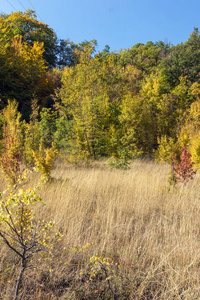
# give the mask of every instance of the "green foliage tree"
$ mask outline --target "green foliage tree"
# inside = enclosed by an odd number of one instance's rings
[[[179,44],[175,46],[173,46],[172,50],[169,55],[160,62],[160,68],[164,68],[168,81],[172,87],[179,83],[179,78],[182,76],[186,76],[192,82],[199,81],[200,65],[200,38],[198,28],[194,28],[194,30],[191,34],[189,39],[184,43]]]
[[[130,64],[133,65],[144,74],[149,74],[152,72],[153,68],[157,66],[159,63],[162,56],[161,57],[162,50],[159,43],[155,44],[154,43],[150,41],[146,43],[146,45],[139,43],[133,46],[129,49],[124,50],[119,52],[120,60],[121,64],[125,67]],[[165,47],[162,44],[163,48]]]
[[[40,141],[44,148],[48,148],[51,147],[52,143],[54,140],[54,135],[57,129],[56,127],[57,113],[57,112],[47,108],[43,108],[40,113],[40,120],[39,124],[40,130]]]
[[[32,107],[32,112],[30,122],[24,125],[24,148],[23,157],[25,162],[27,166],[31,167],[36,166],[38,170],[42,175],[42,180],[48,180],[50,177],[50,173],[52,169],[55,156],[57,152],[57,147],[53,146],[55,132],[57,131],[57,123],[58,121],[56,112],[49,109],[43,109],[39,114],[38,107],[36,101],[34,101]]]

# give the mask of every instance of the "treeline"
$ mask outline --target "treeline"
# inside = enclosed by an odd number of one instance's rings
[[[20,134],[16,138],[20,142],[17,150],[26,162],[30,163],[33,159],[32,152],[54,147],[65,153],[70,161],[87,160],[91,158],[96,159],[103,157],[111,158],[109,163],[118,166],[126,166],[129,159],[142,155],[156,156],[162,160],[170,160],[184,143],[192,154],[192,159],[198,167],[200,160],[200,38],[199,32],[196,27],[186,42],[174,46],[160,41],[155,43],[137,44],[129,49],[112,52],[107,44],[101,52],[96,52],[97,40],[83,42],[78,44],[63,40],[58,40],[54,31],[47,25],[38,21],[34,11],[29,10],[23,13],[19,12],[0,16],[0,93],[2,113],[1,124],[5,147],[5,122],[10,131]],[[13,112],[11,117],[5,117],[9,110]],[[13,105],[9,101],[15,101]]]

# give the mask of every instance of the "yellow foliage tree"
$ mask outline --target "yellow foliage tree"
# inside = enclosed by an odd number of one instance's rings
[[[22,155],[22,148],[23,144],[22,135],[22,130],[21,126],[22,124],[20,120],[21,116],[17,109],[18,105],[14,100],[14,102],[8,101],[8,107],[4,108],[2,113],[3,127],[3,134],[2,147],[3,149],[1,153],[0,160],[0,167],[4,175],[8,180],[12,184],[16,183],[19,176],[20,170],[20,163]]]

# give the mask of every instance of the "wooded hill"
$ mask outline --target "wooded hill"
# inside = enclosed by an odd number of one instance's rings
[[[34,11],[29,10],[25,12],[16,12],[9,15],[4,14],[0,16],[0,86],[2,137],[15,136],[15,152],[19,153],[24,162],[29,164],[33,162],[32,151],[55,148],[65,153],[70,161],[75,161],[111,157],[110,164],[117,166],[126,166],[129,159],[142,155],[154,155],[162,160],[170,160],[173,155],[179,152],[179,146],[185,144],[192,155],[192,159],[198,168],[200,160],[200,39],[198,28],[194,29],[187,41],[174,46],[160,41],[155,43],[151,42],[144,44],[139,43],[128,49],[111,52],[108,45],[100,52],[96,51],[97,41],[84,41],[78,44],[65,40],[58,40],[54,31],[48,25],[38,21]]]

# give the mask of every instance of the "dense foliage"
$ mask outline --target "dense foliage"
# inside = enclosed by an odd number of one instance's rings
[[[111,52],[108,45],[100,52],[96,52],[97,41],[84,41],[78,44],[65,40],[58,40],[54,31],[47,25],[38,21],[34,11],[29,10],[25,12],[18,12],[7,15],[0,15],[0,88],[1,108],[5,107],[9,101],[16,101],[22,119],[28,123],[21,123],[22,140],[21,155],[26,163],[32,164],[34,160],[33,155],[42,147],[44,151],[53,146],[63,151],[71,161],[87,160],[91,158],[96,159],[103,157],[111,158],[110,163],[116,166],[127,165],[129,159],[141,155],[155,155],[162,160],[168,160],[178,153],[179,147],[185,144],[191,153],[192,159],[198,167],[200,159],[199,123],[200,105],[199,67],[200,63],[200,39],[199,32],[196,27],[186,42],[173,46],[160,41],[155,43],[151,42],[144,44],[139,43],[128,49],[121,50],[117,52]],[[2,138],[3,136],[3,117],[2,119]]]

